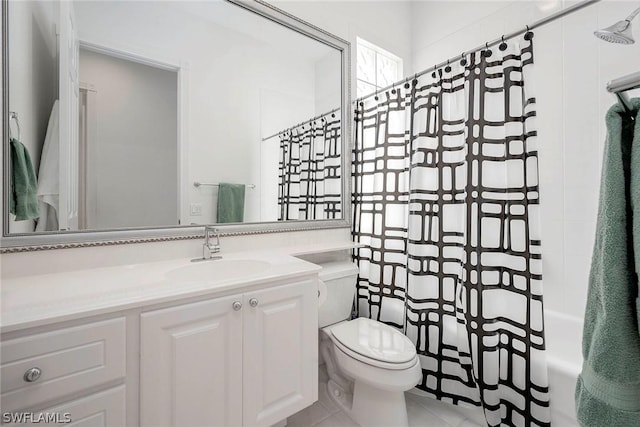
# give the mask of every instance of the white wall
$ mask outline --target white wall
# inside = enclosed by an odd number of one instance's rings
[[[88,216],[86,225],[88,229],[102,229],[153,226],[169,226],[178,224],[177,151],[177,73],[87,50],[81,48],[79,58],[80,81],[91,88],[94,102],[90,104],[90,116],[95,117],[94,130],[88,141],[88,178],[91,182],[87,187]]]
[[[37,175],[50,112],[54,102],[58,95],[58,80],[57,51],[55,27],[58,11],[54,2],[30,1],[11,1],[8,8],[10,24],[9,45],[9,64],[10,86],[9,110],[18,113],[21,130],[21,140],[29,152]],[[15,222],[11,218],[9,226],[11,233],[21,233],[34,231],[35,224],[33,220]],[[18,132],[13,122],[11,126],[12,132]]]
[[[535,88],[537,96],[537,124],[539,135],[539,168],[541,187],[541,209],[545,305],[547,309],[582,318],[584,314],[589,271],[595,228],[603,145],[605,134],[604,118],[607,110],[617,100],[604,89],[608,80],[640,70],[640,44],[625,46],[606,43],[593,36],[592,31],[612,24],[625,17],[638,5],[637,1],[603,1],[534,31]],[[534,2],[482,2],[478,1],[448,2],[414,2],[413,26],[413,62],[416,69],[424,69],[508,32],[519,28],[572,3],[556,1]]]
[[[418,2],[399,0],[383,1],[367,0],[357,1],[293,0],[291,1],[276,1],[270,2],[282,9],[342,38],[351,43],[351,56],[352,60],[351,75],[351,90],[352,98],[356,99],[356,38],[360,37],[402,58],[404,71],[408,75],[413,73],[414,68],[412,64],[412,36],[411,27],[416,24],[412,21],[412,9]]]

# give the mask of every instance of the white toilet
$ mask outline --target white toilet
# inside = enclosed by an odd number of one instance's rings
[[[421,368],[414,344],[404,335],[394,328],[377,321],[364,318],[350,319],[358,271],[357,266],[349,262],[335,262],[324,265],[320,275],[319,304],[320,350],[327,367],[329,377],[328,391],[336,403],[353,419],[363,427],[402,427],[408,425],[404,392],[415,386],[421,380]]]

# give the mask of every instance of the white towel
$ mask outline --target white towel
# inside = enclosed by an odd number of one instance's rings
[[[59,104],[57,99],[53,105],[49,120],[43,148],[39,170],[37,195],[40,213],[40,217],[36,227],[36,231],[49,231],[58,230],[59,186]]]

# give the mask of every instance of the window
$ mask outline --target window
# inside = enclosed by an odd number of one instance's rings
[[[402,59],[395,55],[365,40],[357,38],[357,96],[362,97],[374,92],[379,89],[388,86],[402,78]]]

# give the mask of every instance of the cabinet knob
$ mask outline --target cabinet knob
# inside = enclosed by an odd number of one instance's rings
[[[37,367],[34,367],[26,371],[23,377],[24,381],[29,382],[33,382],[37,381],[40,377],[42,373],[41,369]]]
[[[235,311],[239,311],[242,307],[242,303],[238,301],[234,301],[236,302],[233,302],[232,307]]]
[[[249,301],[251,307],[257,307],[259,303],[259,301],[255,298],[251,298]]]

